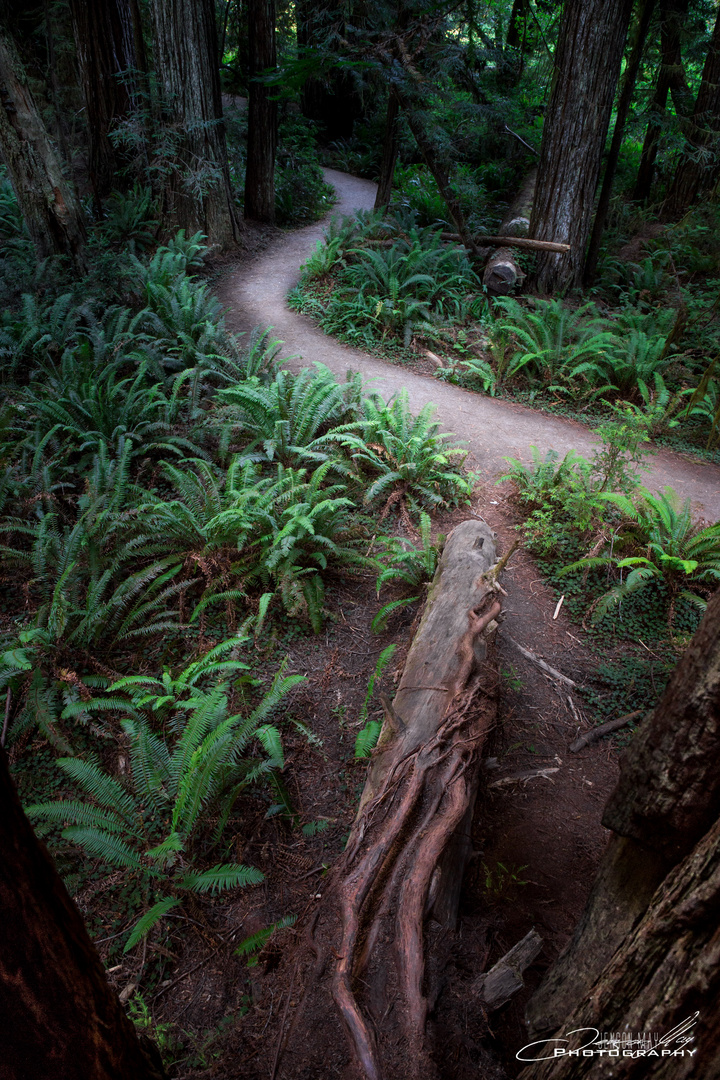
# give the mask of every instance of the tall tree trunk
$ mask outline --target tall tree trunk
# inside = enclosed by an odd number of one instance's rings
[[[703,69],[702,78],[688,132],[688,146],[679,162],[666,204],[666,214],[671,217],[679,216],[693,203],[700,193],[714,183],[718,174],[718,145],[720,129],[720,14],[719,10]]]
[[[264,72],[277,66],[275,30],[275,0],[248,0],[249,55],[250,59],[249,73],[248,140],[245,185],[245,217],[263,222],[274,222],[275,213],[274,170],[277,141],[277,103],[271,99],[271,90],[256,78]]]
[[[1,1075],[36,1080],[159,1080],[165,1075],[157,1055],[140,1045],[134,1028],[108,984],[102,964],[80,916],[42,843],[38,841],[23,811],[7,767],[6,753],[0,748],[0,907],[4,924],[0,938],[0,1013],[3,1023]]]
[[[85,270],[84,249],[86,235],[82,212],[75,193],[63,173],[62,166],[30,90],[24,69],[14,44],[4,27],[0,23],[0,148],[16,196],[39,257],[43,258],[55,254],[69,256],[80,271]]]
[[[91,184],[98,206],[109,193],[119,167],[123,162],[113,146],[109,136],[115,124],[128,116],[132,108],[131,91],[133,73],[139,66],[135,53],[135,36],[132,11],[128,0],[70,0],[74,34],[89,134],[89,168]]]
[[[537,239],[551,240],[571,244],[571,251],[566,255],[545,254],[540,256],[536,282],[540,292],[553,292],[577,287],[580,282],[591,223],[594,198],[633,0],[566,0],[555,58],[555,75],[543,133],[530,235]]]
[[[720,1073],[720,1011],[717,1006],[720,989],[720,933],[716,914],[720,908],[720,823],[719,819],[687,858],[671,872],[656,891],[641,921],[622,943],[585,997],[571,1002],[558,1035],[561,1041],[528,1048],[525,1059],[548,1057],[522,1071],[518,1080],[577,1080],[581,1077],[643,1080],[647,1078],[716,1080]],[[618,1033],[612,1058],[608,1053],[613,1044],[600,1044],[606,1053],[591,1056],[566,1052],[593,1043],[593,1028],[597,1034]],[[647,1031],[650,1041],[643,1046],[627,1041]],[[568,1039],[563,1037],[575,1030],[578,1034]],[[556,1047],[565,1052],[556,1057]]]
[[[640,0],[633,38],[632,48],[622,80],[616,115],[616,120],[606,164],[604,176],[590,240],[584,273],[586,284],[594,279],[598,261],[602,236],[607,218],[613,183],[619,159],[625,128],[650,23],[654,10],[656,0]]]
[[[378,187],[374,207],[379,210],[387,207],[391,201],[394,173],[398,155],[399,143],[398,123],[399,117],[399,101],[395,89],[391,87],[389,93],[386,117],[383,150]]]
[[[689,112],[687,105],[688,88],[683,69],[680,39],[684,20],[688,13],[689,0],[663,0],[661,8],[661,60],[655,90],[650,108],[651,114],[643,145],[640,163],[632,199],[645,202],[650,193],[659,143],[662,131],[662,118],[666,108],[668,94],[672,92],[675,106],[679,116]]]
[[[507,46],[514,49],[519,49],[524,38],[524,28],[527,17],[527,12],[528,0],[514,0],[509,22],[506,38]]]
[[[222,109],[218,61],[217,33],[213,0],[153,0],[155,63],[165,108],[173,120],[177,144],[176,165],[168,179],[166,189],[167,211],[174,227],[182,227],[189,233],[204,231],[210,243],[222,249],[230,247],[237,241],[240,229],[231,190]]]
[[[720,770],[716,767],[720,752],[720,591],[711,600],[699,629],[675,670],[658,705],[641,726],[621,761],[620,779],[605,808],[602,824],[615,832],[603,856],[587,905],[570,943],[528,1005],[527,1020],[535,1035],[556,1029],[585,996],[610,959],[644,915],[654,893],[668,872],[685,858],[720,814]]]

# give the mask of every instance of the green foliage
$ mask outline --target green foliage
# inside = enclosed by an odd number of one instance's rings
[[[134,692],[133,716],[122,720],[130,772],[115,778],[91,758],[60,758],[58,765],[81,791],[83,798],[36,804],[26,809],[31,819],[63,825],[63,835],[109,866],[120,868],[137,881],[139,899],[144,909],[124,945],[127,952],[190,893],[212,893],[257,884],[264,879],[259,870],[239,864],[222,863],[200,868],[203,854],[219,843],[240,792],[282,770],[284,764],[279,732],[261,720],[302,677],[283,678],[279,672],[269,693],[249,715],[231,712],[229,683],[221,682],[202,691],[198,680],[236,665],[218,660],[224,650],[215,649],[212,657],[187,669],[159,701],[176,712],[171,722],[177,737],[171,742],[156,733],[153,721],[159,702],[138,680],[122,680],[109,688],[109,695],[127,688]],[[207,822],[213,818],[215,827],[210,836]],[[248,754],[255,744],[263,753]],[[237,649],[237,640],[223,646]]]
[[[416,417],[410,413],[407,391],[402,390],[388,405],[375,397],[364,402],[364,419],[354,424],[335,429],[328,437],[348,450],[357,469],[376,477],[365,491],[364,501],[367,506],[384,500],[381,520],[394,508],[402,510],[407,506],[418,513],[422,504],[432,507],[456,504],[470,495],[474,485],[474,478],[464,476],[451,460],[460,457],[463,461],[467,453],[455,443],[447,443],[447,436],[438,434],[439,424],[432,419],[433,407],[427,404]]]
[[[247,937],[236,947],[235,954],[242,957],[248,957],[247,968],[255,967],[259,961],[259,954],[269,942],[275,933],[283,929],[293,926],[298,918],[294,915],[288,915]]]
[[[672,631],[678,600],[684,600],[702,611],[706,602],[702,594],[712,591],[720,580],[720,523],[701,529],[692,519],[689,498],[681,506],[677,495],[670,487],[656,495],[641,487],[633,499],[623,494],[601,493],[599,498],[621,511],[622,518],[615,535],[615,544],[625,550],[622,555],[615,555],[611,546],[609,553],[586,557],[565,567],[564,574],[592,567],[610,567],[619,573],[620,581],[597,600],[593,607],[593,618],[596,623],[629,597],[657,582],[662,582],[668,623]]]
[[[433,543],[431,536],[431,521],[428,513],[420,512],[420,548],[397,539],[390,542],[388,550],[383,560],[386,565],[377,579],[376,585],[378,597],[384,583],[395,583],[403,585],[409,591],[417,594],[386,603],[373,618],[371,626],[373,632],[380,633],[385,629],[389,616],[395,611],[417,601],[420,597],[418,590],[433,579],[445,539],[443,535],[439,536],[437,542]]]
[[[355,746],[355,759],[368,757],[377,743],[382,725],[379,721],[367,721],[369,703],[375,691],[376,684],[383,674],[397,649],[397,645],[393,643],[385,648],[379,655],[374,671],[369,680],[366,695],[361,708],[358,724],[362,725],[357,735]]]

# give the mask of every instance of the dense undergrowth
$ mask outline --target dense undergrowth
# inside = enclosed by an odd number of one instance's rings
[[[716,459],[719,425],[716,308],[708,300],[717,290],[716,234],[716,212],[705,207],[648,245],[641,264],[606,257],[598,286],[584,303],[534,297],[488,299],[465,249],[442,241],[443,220],[428,224],[422,196],[383,215],[362,213],[331,225],[304,268],[299,285],[289,297],[291,306],[316,318],[325,331],[398,362],[411,363],[429,351],[444,364],[435,376],[480,392],[511,397],[594,424],[604,443],[591,462],[574,452],[561,461],[553,454],[528,466],[512,460],[508,478],[514,482],[525,542],[568,609],[608,652],[587,702],[597,716],[647,707],[657,697],[681,647],[695,628],[705,601],[720,579],[720,528],[693,521],[688,500],[670,489],[655,496],[641,487],[642,473],[655,444],[665,444]],[[676,263],[685,267],[682,282],[674,270]],[[618,648],[629,652],[618,661]]]
[[[713,302],[718,285],[717,245],[718,215],[705,208],[646,244],[648,252],[640,264],[607,257],[592,298],[581,304],[568,300],[505,297],[487,300],[477,266],[473,266],[464,249],[441,239],[445,222],[421,225],[422,215],[416,204],[397,206],[390,215],[364,214],[331,225],[324,241],[305,265],[300,284],[290,297],[291,305],[317,319],[324,331],[402,362],[410,362],[430,349],[443,364],[436,376],[474,390],[516,398],[540,408],[593,420],[611,418],[618,406],[631,411],[653,440],[715,458],[720,430],[720,377],[716,369],[717,311]],[[677,263],[683,266],[682,281],[673,270]]]
[[[321,630],[328,617],[327,594],[342,573],[419,584],[432,570],[427,540],[417,549],[390,536],[396,518],[428,522],[423,510],[467,500],[475,481],[462,468],[464,452],[439,432],[430,407],[412,417],[404,395],[388,404],[365,392],[358,376],[341,385],[320,364],[295,376],[279,368],[280,344],[264,332],[243,340],[226,332],[221,308],[202,276],[206,251],[201,235],[153,245],[153,205],[140,189],[116,199],[90,244],[91,269],[86,279],[73,282],[59,260],[36,265],[5,188],[2,333],[0,354],[4,399],[0,422],[0,535],[4,584],[0,626],[0,691],[6,704],[4,736],[25,803],[76,895],[103,878],[101,908],[84,910],[90,927],[110,944],[110,956],[138,947],[199,898],[261,882],[262,872],[233,856],[251,804],[299,829],[302,823],[289,792],[284,744],[288,733],[314,746],[317,736],[286,709],[285,699],[304,678],[284,673],[282,642]],[[368,754],[379,731],[372,720],[358,733],[357,755]]]

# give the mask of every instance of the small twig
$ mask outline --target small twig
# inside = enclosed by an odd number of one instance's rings
[[[583,719],[578,710],[576,706],[572,697],[568,694],[567,699],[570,709],[575,720],[578,725],[578,729],[583,726]]]
[[[207,957],[205,957],[192,967],[172,981],[166,986],[160,988],[153,998],[153,1002],[163,994],[171,989],[190,975],[192,974],[220,950],[216,949]]]
[[[532,146],[524,140],[521,136],[511,129],[506,123],[504,128],[505,132],[513,136],[523,145],[530,151],[534,154],[539,157],[539,152]]]
[[[565,594],[563,594],[559,600],[556,606],[553,616],[553,621],[557,620],[559,614],[565,598]]]
[[[596,727],[585,733],[574,741],[569,747],[569,752],[576,753],[588,745],[600,739],[605,735],[620,729],[642,714],[644,710],[637,710],[624,716]]]
[[[278,1065],[284,1036],[285,1029],[296,973],[297,973],[298,961],[296,961],[288,991],[287,999],[280,1028],[280,1031],[270,1076],[270,1080],[275,1080]]]
[[[571,688],[575,688],[577,684],[572,680],[559,672],[529,650],[526,649],[518,643],[509,635],[505,635],[506,640],[513,644],[524,657],[536,665],[548,675],[558,681]]]
[[[5,744],[10,712],[12,694],[11,693],[11,687],[7,688],[6,702],[2,732],[0,739],[0,746],[4,748]]]

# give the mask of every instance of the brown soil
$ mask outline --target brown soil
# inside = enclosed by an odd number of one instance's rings
[[[474,854],[464,885],[457,931],[436,944],[436,955],[445,965],[444,984],[431,1020],[442,1048],[441,1075],[449,1079],[477,1077],[480,1064],[489,1075],[516,1074],[514,1055],[526,1042],[522,1019],[525,999],[568,938],[582,908],[607,833],[600,824],[602,808],[617,774],[617,753],[607,739],[573,757],[566,752],[579,727],[565,694],[512,646],[510,636],[578,682],[593,669],[593,655],[582,642],[583,632],[561,615],[553,622],[554,597],[542,582],[530,556],[519,550],[513,555],[502,582],[508,594],[498,646],[502,685],[499,723],[491,742],[474,827]],[[295,929],[280,930],[263,950],[255,967],[233,953],[239,942],[286,915],[310,912],[323,891],[324,869],[340,855],[364,784],[365,765],[352,757],[360,709],[380,651],[393,641],[399,645],[380,687],[392,693],[422,604],[403,610],[380,637],[370,631],[371,618],[391,594],[376,599],[372,576],[339,580],[329,593],[331,617],[321,637],[302,638],[267,655],[266,668],[273,671],[287,650],[289,672],[302,672],[308,680],[293,693],[282,725],[287,751],[286,779],[301,823],[329,822],[325,830],[309,838],[277,817],[266,819],[267,803],[248,799],[235,842],[235,858],[264,870],[266,883],[198,908],[159,950],[168,968],[149,1004],[155,1021],[186,1031],[184,1054],[170,1072],[173,1077],[212,1075],[223,1079],[269,1077],[272,1056],[302,997],[302,986],[290,986]],[[544,939],[543,954],[526,975],[527,989],[488,1019],[472,996],[472,982],[534,926]],[[346,1076],[347,1048],[329,1002],[314,1018],[324,1076]],[[496,486],[479,489],[471,511],[484,517],[497,533],[500,552],[514,541],[512,509]],[[112,970],[111,977],[120,991],[137,981],[137,957]],[[446,533],[469,512],[464,508],[438,519],[436,529]],[[314,749],[288,720],[300,719],[323,743]],[[276,1077],[289,1079],[312,1074],[295,1071],[292,1060],[280,1059]],[[556,769],[545,777],[522,779],[521,774],[542,769]],[[377,695],[371,702],[370,718],[380,716]]]

